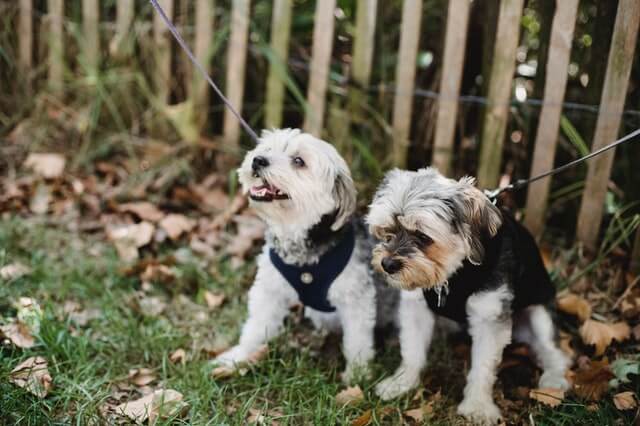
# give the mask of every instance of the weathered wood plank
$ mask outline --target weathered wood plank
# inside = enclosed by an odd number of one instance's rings
[[[483,126],[478,174],[478,185],[483,188],[495,187],[498,182],[502,157],[502,151],[508,118],[512,84],[515,68],[516,50],[519,42],[520,22],[523,10],[524,0],[501,0],[494,54],[491,71],[488,94],[488,104],[486,108]]]
[[[89,69],[94,70],[99,66],[100,51],[99,32],[99,4],[98,0],[82,0],[82,15],[83,41],[82,45],[84,61],[84,65]]]
[[[158,13],[154,13],[153,18],[153,27],[154,43],[156,47],[155,59],[156,67],[154,77],[157,95],[161,102],[169,103],[171,91],[171,35],[165,24]],[[174,0],[160,0],[159,3],[169,19],[173,20],[174,14]]]
[[[393,164],[398,167],[406,167],[410,133],[413,102],[413,93],[415,85],[416,63],[420,37],[420,30],[423,0],[404,0],[403,5],[401,31],[395,80],[396,92],[394,100],[392,123],[394,138],[392,153]]]
[[[304,130],[316,136],[321,136],[324,122],[325,99],[328,83],[330,61],[333,47],[334,25],[334,12],[336,4],[336,0],[318,0],[315,8],[311,66],[307,96],[308,110],[305,117]]]
[[[33,64],[33,12],[33,0],[20,0],[19,9],[18,34],[19,38],[19,64],[24,73],[26,73],[30,71]],[[22,74],[26,77],[28,75]]]
[[[445,175],[450,174],[453,153],[455,130],[458,108],[458,100],[464,64],[468,23],[471,4],[468,0],[449,0],[446,29],[442,77],[438,106],[434,147],[432,157],[432,165],[439,169]]]
[[[635,239],[631,259],[630,268],[633,273],[640,275],[640,227],[637,228]]]
[[[356,12],[356,26],[355,31],[353,55],[352,74],[354,81],[362,87],[367,87],[370,82],[371,75],[373,54],[375,43],[375,36],[377,9],[378,0],[358,0]]]
[[[115,36],[111,42],[109,48],[111,55],[118,56],[127,56],[131,54],[131,29],[135,15],[135,5],[134,0],[118,0],[116,6],[116,23]]]
[[[48,76],[49,84],[54,88],[61,88],[64,76],[64,29],[63,25],[64,21],[64,0],[48,0],[49,42],[49,72]]]
[[[600,108],[601,112],[597,121],[592,150],[596,150],[612,142],[617,138],[620,128],[622,113],[627,92],[637,39],[640,21],[640,0],[620,0],[618,7],[612,38]],[[590,161],[577,224],[577,238],[587,249],[594,250],[596,246],[601,224],[607,187],[616,150],[610,150]]]
[[[242,113],[242,105],[244,92],[244,88],[249,22],[250,0],[233,0],[232,4],[231,31],[228,50],[226,86],[227,94],[228,99],[238,112]],[[233,147],[238,145],[240,134],[240,125],[236,118],[228,109],[225,109],[223,129],[225,139]]]
[[[572,43],[579,2],[579,0],[556,1],[556,9],[552,24],[549,51],[544,90],[544,102],[539,119],[534,148],[533,162],[531,169],[531,177],[541,174],[553,168],[563,101],[565,94]],[[525,224],[536,238],[540,237],[544,228],[545,214],[551,179],[550,177],[529,185],[527,197]]]
[[[270,64],[267,82],[265,108],[265,124],[267,128],[276,128],[281,127],[285,90],[284,82],[281,77],[282,67],[286,68],[288,58],[291,23],[293,0],[275,0],[272,13],[271,32],[271,38],[270,45],[277,62]]]
[[[204,67],[208,74],[211,70],[211,46],[213,42],[215,0],[197,0],[195,7],[195,23],[194,54],[198,60]],[[204,77],[199,74],[196,70],[192,70],[192,81],[190,89],[190,97],[195,107],[196,119],[198,125],[201,129],[206,122],[209,110],[209,87]]]

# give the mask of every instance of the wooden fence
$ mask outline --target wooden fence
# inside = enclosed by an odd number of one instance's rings
[[[508,118],[524,0],[501,0],[491,74],[489,78],[487,106],[484,118],[478,177],[480,187],[490,188],[497,186]],[[531,171],[532,175],[550,169],[554,163],[562,105],[567,81],[567,73],[579,0],[557,0],[551,31],[543,105],[539,122]],[[598,116],[592,148],[597,148],[611,142],[618,136],[640,22],[640,0],[620,0],[612,38],[600,108],[608,113]],[[443,59],[443,68],[432,163],[448,173],[452,162],[456,119],[470,9],[470,0],[449,0]],[[412,96],[415,86],[416,62],[419,46],[423,0],[404,0],[395,82],[393,123],[393,162],[400,167],[405,166],[408,144],[411,136]],[[333,43],[336,0],[318,0],[316,6],[304,130],[322,136],[326,106],[326,97]],[[265,123],[269,126],[281,126],[285,86],[276,67],[286,65],[294,4],[293,0],[274,0],[270,43],[277,60],[271,62],[266,88]],[[577,239],[592,250],[596,245],[602,220],[603,208],[614,152],[610,151],[589,163],[585,189],[577,221]],[[251,5],[249,0],[232,0],[231,21],[227,55],[226,93],[232,103],[242,110]],[[352,79],[364,87],[369,83],[374,48],[377,0],[357,0]],[[48,60],[49,83],[54,87],[62,84],[64,77],[64,32],[63,19],[65,0],[47,0],[49,53]],[[155,85],[161,101],[169,100],[172,38],[156,15],[153,24],[156,52]],[[98,0],[82,0],[83,37],[81,63],[88,68],[100,66]],[[210,49],[214,27],[214,0],[196,0],[193,45],[196,56],[205,64],[211,64]],[[526,206],[526,224],[537,237],[542,231],[551,179],[546,179],[530,186]],[[34,37],[32,0],[19,0],[19,64],[27,70],[32,66]],[[135,11],[134,0],[117,0],[114,45],[110,46],[110,54],[117,54],[133,23]],[[188,96],[197,104],[201,122],[207,115],[209,89],[200,76],[193,75]],[[239,123],[227,111],[224,118],[223,133],[227,143],[237,145],[240,135]],[[174,0],[162,0],[161,4],[170,17],[174,16]]]

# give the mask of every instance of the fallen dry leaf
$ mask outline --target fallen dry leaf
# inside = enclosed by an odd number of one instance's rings
[[[373,413],[371,409],[368,409],[361,415],[355,419],[351,422],[351,426],[366,426],[370,424],[372,422],[373,418]]]
[[[148,368],[141,368],[139,369],[133,369],[129,370],[128,377],[128,381],[133,384],[137,386],[144,386],[148,385],[157,379],[156,375],[153,370]]]
[[[36,188],[30,200],[29,207],[31,211],[35,214],[41,215],[46,213],[49,209],[49,205],[52,199],[51,190],[48,185],[43,184],[39,184]]]
[[[163,229],[172,240],[177,240],[183,233],[191,231],[195,227],[196,223],[192,220],[181,214],[169,214],[160,221],[159,225],[161,229]]]
[[[147,395],[137,400],[126,402],[115,407],[115,412],[128,418],[142,423],[148,419],[151,425],[159,418],[168,418],[177,415],[181,412],[188,406],[183,400],[183,395],[175,390],[165,390],[161,389]]]
[[[27,326],[18,321],[13,323],[1,326],[0,327],[0,333],[10,340],[14,345],[20,348],[32,348],[35,344],[35,340]]]
[[[581,368],[576,372],[574,388],[575,393],[580,397],[587,400],[597,401],[601,399],[604,394],[609,390],[609,380],[615,377],[610,368],[609,361],[605,359],[601,361],[591,361],[588,365]]]
[[[142,247],[150,243],[155,229],[154,225],[148,222],[144,221],[137,224],[127,225],[107,229],[107,236],[114,244],[122,261],[131,262],[137,260],[139,255],[138,248]]]
[[[439,391],[436,398],[434,398],[428,402],[424,403],[419,407],[415,409],[408,410],[403,413],[406,416],[411,418],[417,422],[423,422],[424,418],[430,416],[433,412],[433,406],[435,402],[439,397]]]
[[[637,400],[634,393],[630,391],[625,391],[627,392],[622,392],[617,394],[613,396],[613,400],[614,404],[618,410],[626,410],[633,409],[637,407]]]
[[[557,301],[557,309],[571,315],[577,316],[581,322],[585,322],[590,318],[592,310],[591,306],[587,300],[575,294],[570,293],[561,297]]]
[[[173,282],[176,278],[176,274],[172,268],[163,264],[149,264],[140,276],[141,280],[147,282],[154,282],[166,284]]]
[[[564,399],[565,393],[563,390],[555,388],[539,388],[537,389],[532,389],[529,394],[530,398],[550,407],[556,407],[560,405]]]
[[[20,387],[25,389],[34,395],[40,398],[45,398],[52,384],[52,378],[49,373],[46,359],[42,357],[38,356],[29,358],[14,368],[10,374],[10,382]]]
[[[594,355],[599,356],[603,354],[608,346],[615,340],[621,342],[629,338],[632,331],[626,322],[619,322],[611,324],[604,323],[594,320],[589,319],[579,328],[580,335],[585,344],[594,345],[596,350]]]
[[[186,359],[186,352],[184,349],[180,348],[171,353],[169,356],[169,360],[174,363],[184,363]]]
[[[224,303],[226,297],[224,294],[220,293],[213,293],[207,290],[206,289],[203,296],[207,305],[210,309],[214,309],[220,306]]]
[[[37,174],[47,179],[53,179],[62,176],[65,166],[66,160],[62,155],[51,153],[30,153],[25,161],[24,166],[33,170]]]
[[[132,202],[119,205],[118,210],[121,212],[129,212],[135,214],[139,218],[144,221],[155,222],[162,220],[165,216],[163,212],[158,209],[155,205],[149,202],[144,201],[140,202]]]
[[[0,268],[0,278],[6,281],[17,279],[29,274],[33,271],[30,268],[19,262],[15,262],[4,266]]]
[[[354,387],[348,387],[337,394],[335,398],[336,404],[343,406],[346,405],[356,405],[364,399],[364,395],[359,385]]]

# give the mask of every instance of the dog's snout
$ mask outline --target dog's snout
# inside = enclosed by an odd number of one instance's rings
[[[253,171],[257,171],[268,166],[269,162],[267,158],[263,156],[257,156],[253,159],[252,164],[252,169]]]
[[[386,257],[382,259],[381,264],[384,271],[390,274],[393,274],[397,272],[401,269],[402,265],[402,261],[391,257]]]

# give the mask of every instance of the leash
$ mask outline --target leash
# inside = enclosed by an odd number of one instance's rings
[[[566,170],[578,164],[588,160],[613,148],[621,144],[631,140],[640,135],[640,128],[611,143],[587,155],[572,161],[559,167],[533,177],[528,179],[520,179],[504,187],[491,190],[485,190],[484,193],[494,204],[500,194],[507,191],[513,191],[518,190],[536,181],[556,174]]]
[[[255,144],[259,144],[259,138],[256,133],[246,121],[242,117],[210,77],[204,68],[195,57],[184,40],[179,33],[176,28],[167,16],[162,8],[158,3],[157,0],[150,0],[151,4],[161,17],[165,24],[181,47],[185,52],[193,64],[200,72],[218,96],[237,119],[245,131],[251,138]]]

